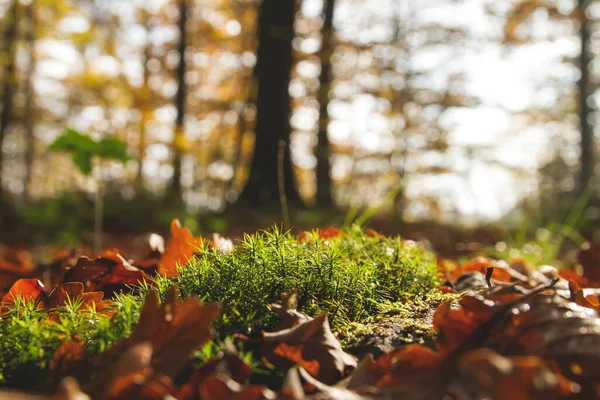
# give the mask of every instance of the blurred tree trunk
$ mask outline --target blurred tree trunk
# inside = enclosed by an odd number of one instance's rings
[[[280,198],[278,187],[278,148],[280,140],[286,142],[283,167],[283,179],[285,195],[289,203],[300,204],[300,199],[295,189],[289,145],[290,129],[289,117],[290,113],[290,102],[288,90],[292,65],[292,41],[294,34],[295,0],[263,0],[261,4],[258,31],[259,42],[256,71],[258,79],[256,136],[255,147],[249,179],[239,198],[240,203],[253,206],[275,204],[279,202]]]
[[[317,188],[316,195],[316,206],[328,208],[333,207],[332,190],[332,184],[330,166],[330,155],[329,142],[327,133],[330,120],[328,112],[329,99],[329,95],[332,78],[331,69],[331,57],[335,48],[333,30],[333,20],[335,4],[335,0],[325,0],[323,17],[324,21],[322,31],[322,44],[319,56],[321,63],[321,70],[319,78],[319,82],[318,101],[320,105],[320,115],[318,137],[316,149],[317,164],[316,169]]]
[[[35,12],[36,0],[32,0],[26,11],[26,16],[29,26],[28,33],[26,39],[29,50],[29,63],[25,85],[25,94],[26,98],[25,111],[25,146],[24,162],[25,166],[24,193],[25,199],[29,199],[29,188],[31,184],[33,166],[35,151],[35,137],[34,133],[35,119],[35,104],[34,99],[35,93],[32,86],[32,81],[36,63],[35,47],[36,41],[35,31],[37,26],[35,18]]]
[[[3,39],[4,43],[1,55],[5,61],[2,85],[2,110],[0,114],[0,196],[2,195],[3,159],[2,147],[5,137],[7,128],[11,121],[12,117],[12,103],[16,84],[15,79],[15,61],[16,37],[18,22],[18,11],[19,5],[17,0],[14,0],[11,5],[5,22],[6,28]]]
[[[581,75],[578,83],[579,91],[579,112],[581,136],[581,160],[579,188],[581,195],[589,186],[590,180],[593,174],[594,162],[594,150],[593,146],[594,136],[594,130],[591,121],[592,110],[589,103],[592,90],[591,86],[590,77],[591,54],[589,49],[591,38],[589,23],[588,19],[585,14],[586,8],[586,4],[590,4],[590,1],[584,0],[579,0],[581,24],[580,28],[581,50],[579,64]]]
[[[150,41],[150,33],[149,18],[147,15],[146,26],[146,43],[144,50],[142,61],[143,67],[143,83],[141,92],[137,99],[138,103],[138,109],[141,115],[140,118],[139,137],[138,148],[138,167],[135,180],[135,185],[138,190],[144,190],[143,166],[146,156],[146,132],[148,119],[150,95],[149,84],[150,72],[147,65],[151,56],[150,51],[151,46]]]
[[[188,7],[187,0],[179,0],[180,2],[178,27],[179,35],[178,51],[180,58],[176,76],[178,88],[176,93],[175,102],[177,112],[175,124],[175,130],[172,145],[172,151],[174,152],[173,163],[174,172],[167,196],[169,200],[178,202],[182,200],[181,175],[181,170],[182,156],[184,141],[184,125],[183,127],[185,113],[186,91],[185,77],[186,69],[186,27],[188,15]]]

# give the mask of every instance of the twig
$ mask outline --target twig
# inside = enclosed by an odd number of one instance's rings
[[[494,270],[494,267],[488,267],[486,271],[485,279],[489,289],[490,287],[491,289],[492,285],[491,278],[493,274]]]

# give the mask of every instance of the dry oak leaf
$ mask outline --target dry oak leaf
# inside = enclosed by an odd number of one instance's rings
[[[71,377],[66,377],[61,381],[57,392],[52,395],[47,395],[35,393],[31,393],[13,390],[0,390],[0,400],[91,400],[89,396],[82,392],[76,380]]]
[[[49,364],[51,375],[55,376],[59,375],[64,377],[66,375],[72,376],[81,370],[80,366],[85,357],[84,343],[80,340],[74,339],[70,339],[58,347],[54,354],[52,359]]]
[[[117,343],[106,352],[93,361],[94,365],[101,369],[116,362],[121,354],[128,349],[141,343],[148,343],[153,350],[151,362],[151,366],[155,376],[163,375],[172,379],[178,376],[188,362],[192,352],[202,346],[212,337],[213,331],[211,325],[220,313],[221,308],[220,304],[203,304],[196,298],[188,298],[181,302],[177,301],[177,293],[175,288],[171,287],[166,295],[165,301],[158,305],[158,293],[154,289],[148,294],[140,311],[140,317],[130,337]],[[110,371],[105,370],[103,375],[91,383],[87,392],[97,394],[92,397],[103,397],[98,395],[103,393],[111,379]]]
[[[179,221],[176,219],[171,222],[171,237],[159,263],[158,272],[163,275],[169,277],[177,276],[177,266],[187,264],[194,255],[202,246],[204,242],[204,238],[195,238],[187,227],[182,227]]]
[[[504,357],[489,349],[482,348],[471,351],[461,356],[458,365],[461,377],[459,385],[453,385],[456,392],[466,389],[464,395],[473,397],[473,393],[481,392],[481,398],[521,400],[540,399],[553,400],[579,394],[580,387],[554,371],[540,357],[532,356],[518,356]]]
[[[294,400],[308,398],[316,400],[366,400],[371,399],[371,396],[365,397],[361,394],[357,393],[357,391],[351,390],[342,386],[338,385],[329,386],[317,380],[302,367],[298,367],[298,369],[294,368],[289,371],[286,377],[286,382],[289,386],[287,392],[293,393],[294,397],[292,397]],[[298,387],[299,381],[299,374],[304,380],[309,388],[318,390],[320,393],[307,397],[304,395],[300,395],[300,390],[304,391],[303,387]],[[360,391],[370,395],[375,394],[379,391],[375,388],[365,388]]]
[[[152,348],[151,344],[147,342],[142,342],[131,347],[121,355],[115,365],[110,367],[112,375],[109,380],[102,398],[106,397],[112,400],[140,399],[151,400],[155,399],[160,400],[171,397],[174,393],[174,387],[171,379],[163,375],[154,373],[151,366],[152,352]]]
[[[252,374],[252,368],[243,360],[239,356],[236,349],[230,341],[226,341],[226,350],[218,356],[208,361],[201,366],[195,371],[187,382],[181,388],[175,397],[179,400],[193,400],[198,398],[198,394],[201,383],[210,375],[217,372],[226,375],[237,383],[242,384],[246,383],[250,378]]]
[[[79,259],[74,267],[65,274],[64,282],[80,282],[84,284],[85,288],[91,291],[102,290],[108,296],[120,290],[126,289],[129,286],[137,285],[149,277],[144,272],[133,266],[114,249],[102,251],[99,257],[92,259],[84,256]]]
[[[270,309],[275,313],[276,313],[280,321],[274,328],[274,332],[293,327],[302,322],[306,322],[312,320],[312,318],[296,310],[298,304],[297,293],[296,289],[293,289],[289,295],[285,293],[281,293],[282,304],[271,304]]]
[[[328,384],[332,384],[344,377],[357,366],[357,360],[351,355],[344,352],[340,343],[332,333],[326,315],[320,315],[312,320],[301,322],[294,326],[280,331],[270,333],[262,332],[262,347],[261,352],[272,364],[290,368],[293,363],[300,365],[321,382]]]
[[[600,395],[600,377],[597,366],[600,361],[600,319],[597,312],[589,308],[580,306],[557,294],[555,289],[545,286],[532,290],[525,289],[510,285],[494,287],[480,294],[462,297],[457,308],[449,310],[447,304],[434,325],[438,324],[439,338],[441,342],[440,351],[449,354],[445,363],[466,350],[483,347],[497,351],[500,355],[523,355],[540,357],[556,366],[558,372],[578,384],[582,388],[577,398],[587,399],[596,398]],[[443,342],[446,337],[454,337],[453,343]],[[444,324],[439,320],[447,317],[451,321]],[[461,313],[461,319],[455,317],[454,313]],[[523,290],[524,294],[518,294],[519,290]]]
[[[501,282],[511,282],[512,278],[511,274],[507,268],[485,257],[478,257],[453,270],[448,272],[448,280],[453,283],[457,281],[462,275],[470,271],[474,271],[479,272],[485,275],[489,267],[494,267],[494,272],[493,276],[494,280]]]
[[[230,377],[224,374],[218,373],[212,373],[201,382],[199,389],[200,398],[203,400],[269,400],[277,398],[275,393],[265,387],[255,385],[245,386],[241,385]]]
[[[113,303],[103,300],[104,293],[100,291],[94,292],[84,292],[84,287],[82,283],[78,282],[70,282],[61,285],[54,289],[47,298],[41,302],[45,308],[50,310],[67,305],[70,302],[74,300],[81,299],[82,304],[81,305],[80,310],[85,310],[91,308],[98,312],[105,310],[108,305]]]
[[[172,378],[178,374],[187,361],[192,351],[197,349],[210,340],[213,334],[212,323],[220,314],[221,308],[220,304],[203,304],[196,298],[189,298],[181,302],[177,302],[177,292],[172,286],[167,293],[165,301],[159,306],[156,291],[151,291],[147,297],[141,310],[138,323],[129,339],[130,343],[150,342],[153,348],[152,365],[156,371]]]
[[[600,302],[597,296],[589,295],[585,296],[583,289],[581,289],[576,281],[569,281],[570,300],[581,306],[589,308],[594,310],[600,313]]]

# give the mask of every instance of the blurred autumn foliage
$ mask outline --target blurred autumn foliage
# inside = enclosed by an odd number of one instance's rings
[[[448,223],[505,220],[523,222],[523,209],[538,222],[561,217],[579,195],[589,194],[592,199],[585,216],[590,221],[598,217],[597,193],[597,74],[592,66],[597,62],[598,6],[582,0],[444,1],[386,0],[376,6],[353,0],[217,0],[86,1],[4,0],[0,4],[1,31],[0,96],[0,190],[3,194],[2,225],[10,224],[14,217],[26,224],[67,215],[73,192],[94,193],[99,184],[70,167],[67,155],[48,153],[47,147],[67,125],[91,135],[94,140],[117,138],[123,141],[134,160],[126,165],[99,161],[88,167],[97,171],[118,214],[150,204],[156,209],[183,208],[194,214],[222,212],[235,202],[241,207],[275,207],[280,202],[280,184],[293,209],[302,204],[345,209],[371,207],[395,189],[397,195],[378,210],[408,221],[431,220]],[[132,213],[128,230],[149,221]],[[154,229],[172,217],[150,223]],[[277,147],[284,142],[281,166]]]

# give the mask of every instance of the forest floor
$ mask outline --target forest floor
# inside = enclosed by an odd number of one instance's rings
[[[44,251],[44,260],[21,248],[4,246],[0,254],[0,398],[45,399],[164,399],[263,399],[275,398],[358,399],[366,398],[423,399],[530,399],[597,398],[600,394],[600,300],[600,246],[589,244],[558,253],[562,246],[551,232],[540,231],[534,241],[506,242],[490,247],[465,240],[457,251],[479,250],[479,254],[452,260],[430,251],[427,244],[353,225],[342,229],[329,227],[293,234],[274,228],[228,239],[216,234],[210,238],[194,237],[189,230],[173,220],[168,241],[155,233],[114,248],[109,247],[90,258],[88,249]]]

